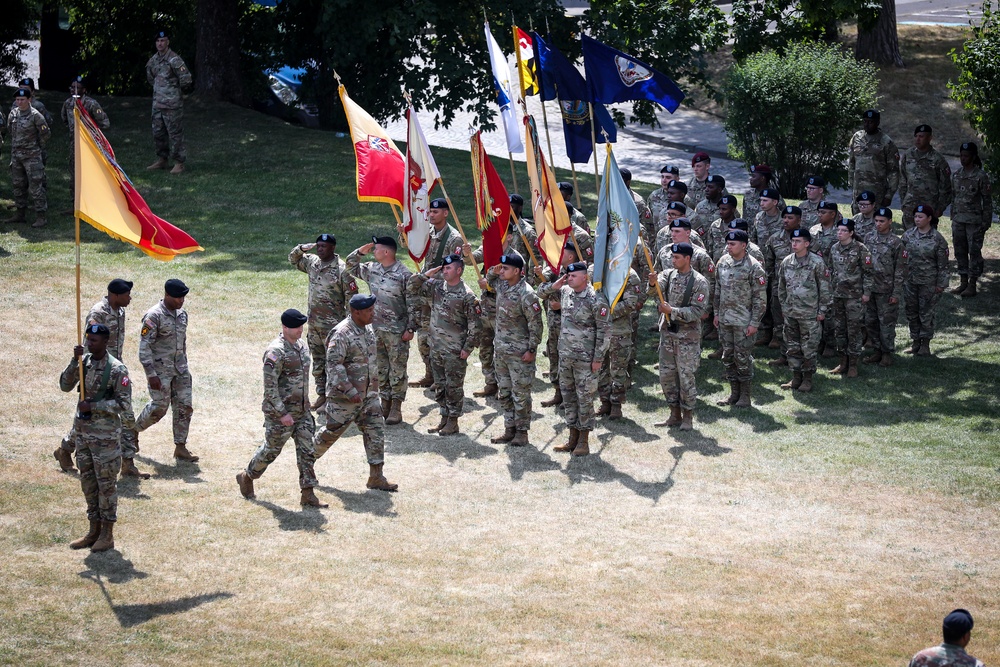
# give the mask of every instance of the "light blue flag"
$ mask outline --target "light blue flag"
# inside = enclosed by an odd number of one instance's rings
[[[604,293],[613,311],[627,284],[634,254],[639,239],[640,223],[639,213],[630,191],[623,181],[610,142],[606,146],[607,154],[603,178],[599,195],[598,216],[595,236],[593,284],[596,289]]]

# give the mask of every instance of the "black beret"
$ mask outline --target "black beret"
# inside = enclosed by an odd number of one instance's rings
[[[27,98],[32,96],[29,89],[21,87],[16,90],[14,97],[17,98]]]
[[[574,243],[575,238],[572,234],[568,234],[565,241],[564,245],[564,249],[575,249],[575,241]]]
[[[170,296],[176,298],[184,297],[189,292],[189,288],[179,279],[170,279],[165,282],[165,293]]]
[[[744,231],[749,231],[749,224],[745,219],[741,218],[735,218],[728,223],[728,229],[740,229]]]
[[[873,202],[877,196],[875,192],[867,190],[860,193],[858,197],[858,201]]]
[[[566,267],[566,273],[581,271],[587,272],[588,268],[588,263],[580,261],[582,262],[574,262],[570,264]]]
[[[809,230],[804,228],[801,228],[790,231],[790,238],[800,238],[811,241],[812,238]]]
[[[350,307],[354,310],[364,310],[373,306],[376,301],[376,297],[370,294],[362,294],[361,293],[353,295],[349,302]]]
[[[708,176],[705,182],[719,185],[721,187],[725,187],[726,181],[724,177],[718,174],[714,174]]]
[[[862,114],[862,118],[871,119],[880,119],[880,112],[874,109],[869,109]]]
[[[800,207],[792,205],[788,205],[782,210],[783,214],[790,214],[802,216],[802,211]]]
[[[812,176],[808,178],[807,183],[809,185],[821,187],[826,187],[826,180],[819,176]]]
[[[319,235],[316,240],[317,243],[322,242],[329,243],[335,245],[337,242],[335,236],[332,234],[328,234],[324,233]]]
[[[693,155],[692,160],[692,166],[698,163],[706,161],[711,161],[710,156],[705,152],[698,152]]]
[[[891,208],[885,207],[880,207],[875,211],[874,215],[887,218],[891,220],[893,216],[893,212]]]
[[[920,204],[914,209],[914,213],[920,212],[935,218],[936,213],[932,206]]]
[[[431,200],[429,204],[429,209],[448,209],[448,205],[446,200],[442,198],[436,198]]]
[[[767,188],[762,190],[760,194],[760,198],[767,198],[771,199],[780,200],[781,198],[780,191],[775,188]]]
[[[682,181],[676,179],[672,180],[668,183],[668,188],[674,188],[680,190],[685,193],[689,192],[688,191],[688,186]]]
[[[568,182],[558,182],[558,189],[561,191],[565,191],[571,194],[575,191],[572,184]]]
[[[110,336],[110,332],[107,326],[103,324],[97,323],[87,325],[86,329],[86,333],[96,335],[102,336],[106,338]]]
[[[670,229],[693,229],[689,219],[685,217],[680,217],[670,222]]]
[[[916,134],[924,132],[928,133],[932,133],[931,126],[925,124],[921,124],[916,127],[913,134]]]
[[[744,243],[749,243],[749,237],[748,233],[744,230],[741,229],[731,230],[726,234],[726,241],[736,241]]]
[[[660,168],[660,173],[671,173],[679,176],[679,168],[675,165],[667,164]]]
[[[972,142],[966,142],[961,144],[960,151],[966,151],[971,152],[974,154],[978,155],[978,147],[976,143]]]
[[[31,77],[22,78],[18,83],[19,86],[28,87],[34,88],[34,81]]]
[[[442,266],[445,266],[456,263],[462,264],[464,266],[462,257],[457,254],[451,254],[446,256],[442,260]]]
[[[169,40],[169,35],[168,31],[164,30],[160,30],[155,33],[155,39],[164,38],[168,38]]]
[[[688,256],[693,256],[694,252],[693,246],[689,243],[676,243],[671,245],[671,253]]]
[[[680,202],[673,201],[668,204],[667,210],[674,210],[679,211],[682,213],[686,213],[688,207],[684,203]]]
[[[853,232],[855,228],[855,224],[852,218],[842,218],[837,221],[835,226],[842,226],[846,227]]]
[[[619,170],[620,174],[624,180],[631,180],[632,176],[631,172],[628,168],[620,167]]]
[[[832,201],[827,200],[823,200],[819,203],[818,208],[820,210],[824,210],[837,211],[838,207],[836,203]]]
[[[943,621],[943,633],[948,638],[960,639],[964,635],[972,630],[974,626],[974,622],[970,612],[964,609],[955,609],[946,616]]]
[[[523,197],[520,195],[515,193],[509,195],[509,203],[514,204],[519,204],[523,205],[524,201]]]
[[[283,312],[280,319],[282,324],[283,325],[290,328],[297,328],[302,326],[307,322],[308,318],[297,309],[288,309]]]
[[[524,269],[524,260],[520,254],[515,251],[500,256],[500,263],[504,265],[520,269]]]
[[[373,236],[372,238],[372,242],[378,245],[382,245],[390,247],[394,249],[394,250],[398,248],[398,244],[394,238],[390,236],[383,236],[379,237]]]
[[[725,204],[735,206],[737,206],[737,200],[735,196],[731,195],[725,195],[720,199],[719,204]]]
[[[120,295],[128,293],[132,288],[134,283],[131,281],[127,281],[123,279],[117,278],[109,283],[107,288],[109,293]]]

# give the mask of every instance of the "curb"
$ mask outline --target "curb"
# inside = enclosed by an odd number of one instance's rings
[[[649,133],[636,130],[626,127],[619,130],[646,142],[680,150],[689,153],[706,152],[712,159],[720,159],[735,162],[740,162],[729,157],[728,152],[692,144],[672,141]]]

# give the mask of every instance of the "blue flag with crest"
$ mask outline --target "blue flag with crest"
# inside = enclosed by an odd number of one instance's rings
[[[608,46],[586,35],[582,35],[582,48],[587,82],[592,100],[606,104],[637,100],[648,100],[658,103],[672,113],[677,109],[685,95],[670,78],[629,55]]]

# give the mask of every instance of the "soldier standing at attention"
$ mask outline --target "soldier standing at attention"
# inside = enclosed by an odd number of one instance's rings
[[[835,321],[835,337],[837,350],[841,357],[840,365],[830,371],[834,374],[841,374],[847,377],[857,377],[859,360],[864,340],[864,327],[866,304],[870,301],[873,284],[873,264],[871,255],[866,246],[855,238],[853,219],[840,219],[837,224],[838,242],[831,247],[827,260],[833,292],[833,313]]]
[[[700,201],[705,198],[705,184],[708,177],[711,164],[711,157],[705,152],[697,152],[692,157],[692,161],[693,177],[686,184],[687,192],[683,203],[685,203],[689,209],[694,210]]]
[[[921,204],[915,207],[913,215],[914,226],[906,231],[901,238],[909,268],[904,286],[905,307],[912,343],[908,353],[920,356],[931,356],[929,344],[934,334],[934,312],[942,294],[949,284],[948,244],[942,235],[934,228],[936,213],[933,206]]]
[[[811,229],[818,221],[818,206],[821,201],[824,200],[826,183],[824,178],[817,176],[810,176],[805,187],[807,199],[799,204],[801,212],[801,227],[805,229]]]
[[[693,214],[689,215],[693,230],[703,237],[707,232],[708,228],[713,221],[719,217],[719,204],[722,198],[727,195],[725,178],[720,175],[710,175],[706,180],[704,186],[704,198],[696,206]],[[737,208],[737,217],[739,212]]]
[[[80,382],[80,363],[84,369],[84,399],[78,402],[73,431],[75,435],[77,464],[80,470],[81,484],[87,505],[87,514],[90,525],[87,535],[70,543],[72,549],[90,548],[94,553],[114,548],[113,526],[117,520],[117,479],[121,465],[120,437],[123,428],[130,428],[124,417],[131,414],[131,386],[127,368],[118,360],[107,353],[109,330],[104,324],[94,324],[87,327],[86,333],[87,355],[81,345],[75,346],[73,358],[60,377],[60,387],[65,393],[74,390]]]
[[[502,254],[499,264],[492,267],[480,284],[485,290],[484,283],[497,293],[497,308],[494,364],[499,387],[498,398],[504,414],[505,433],[490,440],[494,444],[508,443],[514,446],[527,446],[531,416],[531,385],[535,375],[536,352],[542,336],[541,306],[536,294],[523,277],[524,260],[518,253]]]
[[[783,339],[783,313],[776,289],[777,269],[785,258],[793,253],[790,234],[794,229],[803,228],[801,222],[801,208],[794,206],[786,206],[782,215],[783,229],[771,235],[762,249],[765,257],[764,269],[772,288],[769,298],[773,320],[773,337],[768,345],[769,349],[781,349],[781,355],[776,359],[768,362],[768,366],[783,366],[787,365],[786,345]]]
[[[379,398],[379,383],[375,347],[375,336],[370,326],[376,315],[376,296],[357,294],[350,299],[350,314],[332,330],[329,336],[326,358],[327,366],[327,384],[326,423],[316,433],[314,440],[315,456],[317,460],[337,441],[352,423],[356,423],[362,434],[365,451],[370,470],[366,486],[370,489],[385,491],[397,491],[398,485],[388,481],[383,474],[384,456],[384,423]]]
[[[559,338],[559,379],[565,417],[570,431],[569,439],[565,445],[556,447],[553,451],[572,452],[576,457],[589,455],[589,433],[594,427],[594,401],[597,395],[598,379],[610,341],[610,308],[603,293],[597,292],[589,282],[586,262],[574,262],[568,266],[564,275],[554,282],[547,283],[539,287],[538,294],[542,300],[557,294],[560,300],[561,330]]]
[[[738,407],[751,407],[751,383],[753,375],[752,347],[765,310],[767,277],[761,264],[747,254],[748,235],[745,231],[737,229],[729,232],[726,237],[728,250],[716,266],[717,286],[714,297],[714,323],[718,329],[723,352],[722,358],[731,390],[730,397],[717,402],[718,405],[734,405]]]
[[[788,359],[793,375],[789,382],[782,384],[780,388],[808,392],[812,391],[812,381],[816,368],[818,348],[822,333],[822,326],[831,304],[830,274],[823,259],[810,251],[811,235],[810,230],[796,229],[790,232],[793,253],[783,260],[778,269],[776,290],[781,301],[785,324],[784,328]]]
[[[180,279],[168,279],[165,284],[164,298],[144,315],[140,333],[139,358],[145,370],[151,399],[136,421],[136,431],[140,432],[159,421],[170,407],[173,417],[174,458],[182,461],[197,462],[200,458],[191,454],[186,446],[193,409],[192,398],[192,377],[189,370],[186,349],[186,332],[189,314],[182,309],[189,289]]]
[[[253,481],[261,477],[269,466],[278,456],[289,438],[294,438],[301,496],[300,502],[302,506],[327,507],[315,496],[314,487],[318,485],[314,470],[315,455],[313,441],[315,426],[308,400],[308,383],[310,360],[308,348],[301,340],[303,327],[309,318],[296,309],[288,309],[281,314],[282,332],[267,347],[263,356],[263,375],[264,397],[262,404],[265,420],[265,439],[243,471],[237,474],[236,478],[241,494],[250,500],[255,497]]]
[[[837,229],[837,223],[841,217],[837,203],[827,200],[822,200],[819,205],[817,212],[818,216],[818,223],[809,230],[811,239],[809,245],[809,251],[819,256],[826,263],[831,247],[838,242]],[[836,344],[835,319],[832,315],[832,305],[830,315],[822,321],[822,335],[819,344],[819,353],[825,358],[836,356]],[[861,239],[861,235],[856,232],[855,237]]]
[[[146,63],[146,77],[153,90],[152,119],[152,130],[157,160],[146,168],[151,170],[164,169],[168,166],[168,157],[176,162],[170,173],[179,174],[185,170],[186,154],[183,132],[183,100],[182,89],[188,89],[192,84],[192,76],[181,57],[169,48],[169,34],[165,31],[158,31],[155,36],[156,53]]]
[[[50,127],[40,112],[31,106],[31,92],[26,88],[19,88],[15,94],[15,107],[10,113],[7,119],[6,133],[10,136],[11,150],[10,168],[13,194],[16,210],[13,216],[4,220],[5,223],[25,223],[29,197],[34,205],[36,218],[31,227],[39,228],[47,224],[46,214],[47,208],[47,182],[44,165],[43,154],[44,147],[51,134]]]
[[[572,205],[571,199],[575,191],[573,185],[568,182],[559,182],[557,185],[564,202],[566,203],[571,223],[578,226],[582,229],[589,235],[592,233],[586,216]]]
[[[753,218],[745,218],[750,226],[749,234],[751,242],[762,246],[772,234],[783,229],[782,212],[785,207],[780,191],[775,188],[767,188],[761,191],[759,202],[760,210]]]
[[[600,416],[607,416],[612,420],[622,419],[622,406],[626,401],[626,395],[631,383],[630,374],[630,362],[633,357],[634,348],[632,315],[641,309],[646,299],[645,292],[642,288],[639,276],[634,269],[630,269],[629,278],[618,301],[614,306],[611,314],[608,349],[605,355],[598,379],[598,390],[601,406],[597,413]]]
[[[774,188],[773,181],[774,176],[771,168],[765,164],[759,165],[751,165],[749,169],[749,180],[750,188],[746,191],[743,201],[743,218],[750,221],[755,220],[757,213],[761,210],[760,203],[762,192],[766,189]]]
[[[882,207],[877,210],[875,216],[876,229],[863,239],[871,254],[873,263],[873,284],[871,297],[866,306],[866,326],[869,340],[874,348],[874,353],[864,359],[865,363],[887,367],[892,365],[895,351],[895,339],[900,301],[907,269],[907,257],[900,238],[892,233],[892,209]]]
[[[80,100],[83,107],[88,113],[98,127],[103,131],[107,131],[110,127],[110,121],[100,104],[93,98],[87,95],[87,90],[82,76],[77,76],[71,83],[69,89],[71,96],[63,103],[60,114],[62,120],[68,129],[70,137],[69,164],[71,201],[74,201],[75,183],[75,150],[74,143],[75,121],[74,110],[76,99]],[[72,215],[75,209],[70,208],[66,213]]]
[[[29,77],[25,77],[18,82],[18,87],[27,89],[30,93],[31,97],[30,105],[41,113],[46,123],[51,127],[54,121],[53,117],[47,109],[44,103],[36,97],[37,90],[33,78]],[[13,111],[16,107],[16,103],[11,108]]]
[[[880,207],[888,207],[899,186],[900,171],[899,167],[900,153],[890,137],[879,129],[880,121],[880,112],[870,108],[862,114],[863,129],[854,134],[849,145],[848,176],[850,189],[856,202],[860,193],[867,190],[874,193],[873,204]],[[859,208],[855,202],[852,213],[859,213]]]
[[[657,230],[656,225],[661,218],[666,215],[666,208],[671,201],[668,192],[668,187],[671,180],[679,179],[679,168],[675,165],[666,164],[660,170],[660,179],[661,187],[650,194],[647,200],[647,206],[651,215],[651,219],[647,227],[648,238],[655,238]]]
[[[318,236],[315,243],[297,245],[289,254],[289,262],[299,270],[307,274],[309,279],[308,294],[308,326],[307,341],[313,364],[312,370],[318,399],[311,406],[314,411],[320,409],[325,401],[326,374],[325,363],[326,338],[330,330],[346,316],[346,305],[354,294],[358,293],[357,281],[349,274],[345,263],[336,253],[336,239],[334,235],[325,233]],[[313,249],[316,254],[305,254]]]
[[[965,650],[971,639],[971,634],[974,624],[971,614],[966,609],[955,609],[946,616],[943,622],[943,643],[938,646],[925,649],[915,654],[909,663],[909,667],[984,667],[984,663],[969,654]]]
[[[656,285],[666,301],[657,305],[660,316],[659,377],[662,390],[670,409],[670,417],[657,426],[679,426],[683,431],[693,430],[693,415],[697,401],[696,373],[700,364],[701,342],[701,321],[707,313],[711,299],[708,280],[700,273],[692,269],[691,261],[695,249],[688,243],[676,243],[670,247],[672,267],[664,270],[657,275],[650,274],[647,295],[656,295]]]
[[[407,364],[411,341],[417,328],[417,301],[407,296],[407,286],[412,273],[396,259],[397,243],[391,236],[372,237],[372,242],[357,249],[348,255],[346,262],[348,272],[354,277],[368,283],[371,294],[376,300],[373,323],[377,364],[378,383],[382,412],[386,425],[396,425],[402,422],[401,405],[407,390]],[[374,262],[361,262],[362,257],[374,251]]]
[[[856,235],[860,238],[867,238],[875,229],[874,213],[876,208],[879,207],[876,203],[877,196],[875,192],[867,190],[860,193],[857,197],[854,207],[858,211],[853,217]]]
[[[977,282],[984,269],[982,250],[985,234],[992,224],[993,211],[990,177],[983,171],[977,144],[969,142],[961,144],[960,155],[962,169],[952,175],[954,196],[951,209],[953,242],[960,279],[960,286],[950,291],[964,298],[975,297],[977,293]]]
[[[434,397],[440,408],[440,423],[427,431],[445,436],[459,434],[458,420],[464,411],[464,386],[469,357],[478,344],[481,328],[482,312],[479,300],[462,279],[464,265],[462,256],[455,254],[444,257],[442,266],[411,277],[411,290],[431,304],[429,331],[432,342],[430,353],[434,385]]]
[[[623,181],[630,193],[637,208],[640,222],[642,226],[641,230],[647,232],[654,223],[654,219],[650,209],[643,198],[631,189],[632,175],[631,171],[627,168],[621,167],[619,171]]]
[[[900,183],[899,192],[903,214],[903,230],[910,230],[914,225],[913,216],[916,205],[933,206],[935,223],[952,201],[953,196],[951,170],[945,158],[931,146],[932,130],[929,125],[918,125],[914,132],[914,146],[906,150],[902,155],[900,163]]]
[[[559,358],[558,343],[561,331],[560,295],[556,294],[544,300],[545,319],[547,326],[546,347],[544,353],[549,362],[549,371],[548,378],[554,389],[554,394],[552,398],[540,402],[541,407],[553,407],[562,405],[563,399],[559,383]],[[534,268],[537,284],[553,282],[576,258],[573,248],[573,241],[568,236],[563,252],[560,256],[560,272],[554,272],[547,266]]]
[[[726,251],[725,236],[728,232],[729,223],[736,218],[737,207],[735,197],[731,195],[720,198],[719,209],[719,218],[712,222],[704,239],[704,247],[714,262]]]

